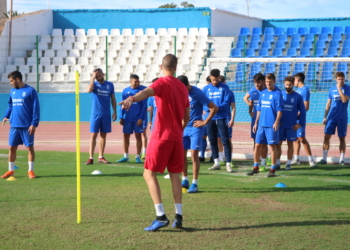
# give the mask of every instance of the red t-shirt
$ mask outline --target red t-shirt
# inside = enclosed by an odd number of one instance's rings
[[[160,140],[177,141],[182,141],[183,130],[182,129],[182,121],[184,117],[185,113],[185,109],[189,107],[188,90],[184,84],[176,78],[171,76],[161,77],[150,86],[154,91],[157,110],[154,128],[152,131],[152,138]]]

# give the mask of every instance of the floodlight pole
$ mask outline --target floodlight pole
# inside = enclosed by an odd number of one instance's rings
[[[247,8],[247,15],[249,16],[250,2],[250,0],[246,0]]]
[[[47,0],[48,9],[50,9],[50,0]]]
[[[13,0],[11,0],[10,3],[10,12],[9,23],[10,21],[9,26],[9,42],[8,53],[8,57],[12,56],[11,55],[11,44],[12,28],[12,18],[13,4]]]

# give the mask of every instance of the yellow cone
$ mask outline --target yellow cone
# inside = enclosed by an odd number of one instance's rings
[[[9,181],[13,181],[17,180],[14,176],[11,176],[5,180]]]
[[[187,193],[187,189],[186,188],[182,188],[182,193]]]

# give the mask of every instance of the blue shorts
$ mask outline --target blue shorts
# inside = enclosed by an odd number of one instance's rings
[[[142,133],[143,133],[143,123],[141,126],[137,126],[137,122],[128,122],[124,120],[123,131],[124,134]]]
[[[287,128],[281,127],[279,129],[279,141],[296,141],[297,137],[297,131],[295,131],[291,128]]]
[[[269,127],[258,127],[258,129],[256,135],[256,143],[261,144],[266,144],[270,145],[279,144],[279,131],[274,131],[274,129]]]
[[[100,133],[98,132],[105,133],[110,133],[111,131],[111,115],[106,115],[92,114],[90,120],[90,133]]]
[[[338,137],[345,137],[347,134],[348,119],[330,119],[328,120],[327,120],[325,128],[324,133],[330,135],[334,135],[336,127],[337,127]]]
[[[300,127],[297,131],[297,137],[305,137],[306,133],[306,126],[304,126]]]
[[[9,133],[9,146],[14,146],[23,145],[23,143],[26,147],[30,147],[34,145],[34,133],[33,135],[29,135],[28,128],[29,130],[29,127],[21,128],[23,127],[17,128],[12,128],[11,126]]]
[[[208,136],[207,125],[203,127],[203,136]]]
[[[256,138],[256,133],[253,132],[253,128],[255,124],[255,119],[252,119],[251,124],[251,138],[254,139]]]
[[[203,133],[203,127],[195,128],[197,127],[186,127],[183,134],[183,145],[185,150],[191,149],[192,150],[201,150],[202,139]]]
[[[144,120],[143,121],[143,129],[146,130],[148,125],[148,115],[146,115],[146,119]]]

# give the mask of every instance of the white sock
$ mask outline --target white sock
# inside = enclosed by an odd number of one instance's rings
[[[99,156],[99,158],[104,158],[104,156]]]
[[[175,213],[181,215],[182,215],[182,204],[175,204]]]
[[[29,170],[27,171],[34,171],[34,162],[28,162],[28,163]]]
[[[140,155],[136,155],[135,159],[136,158],[140,158]]]
[[[229,167],[231,166],[231,162],[226,162],[226,166],[230,166]]]
[[[214,160],[215,165],[219,165],[219,158],[215,159]]]
[[[280,159],[277,159],[276,162],[277,165],[280,165]]]
[[[165,215],[165,213],[164,208],[162,203],[158,204],[156,204],[154,205],[156,212],[156,216],[161,216]]]
[[[266,165],[266,159],[261,158],[261,165],[264,166]]]
[[[197,185],[198,184],[198,180],[193,179],[192,183]]]
[[[340,156],[339,163],[343,161],[344,161],[344,153],[340,153]]]
[[[9,171],[14,171],[15,162],[9,162]]]
[[[182,180],[188,180],[188,176],[182,176]]]
[[[328,150],[323,150],[323,160],[327,161]]]
[[[124,153],[124,157],[127,158],[128,158],[129,153],[128,155],[128,153]]]
[[[90,157],[90,159],[95,159],[92,157]]]
[[[308,156],[309,163],[313,163],[313,157],[312,156]]]
[[[142,154],[146,154],[146,148],[142,148]]]
[[[224,155],[224,153],[223,152],[219,152],[219,160],[222,161],[223,161]]]
[[[299,155],[295,155],[294,158],[297,162],[299,159]]]
[[[291,165],[291,161],[293,160],[287,160],[286,166],[287,165]]]

